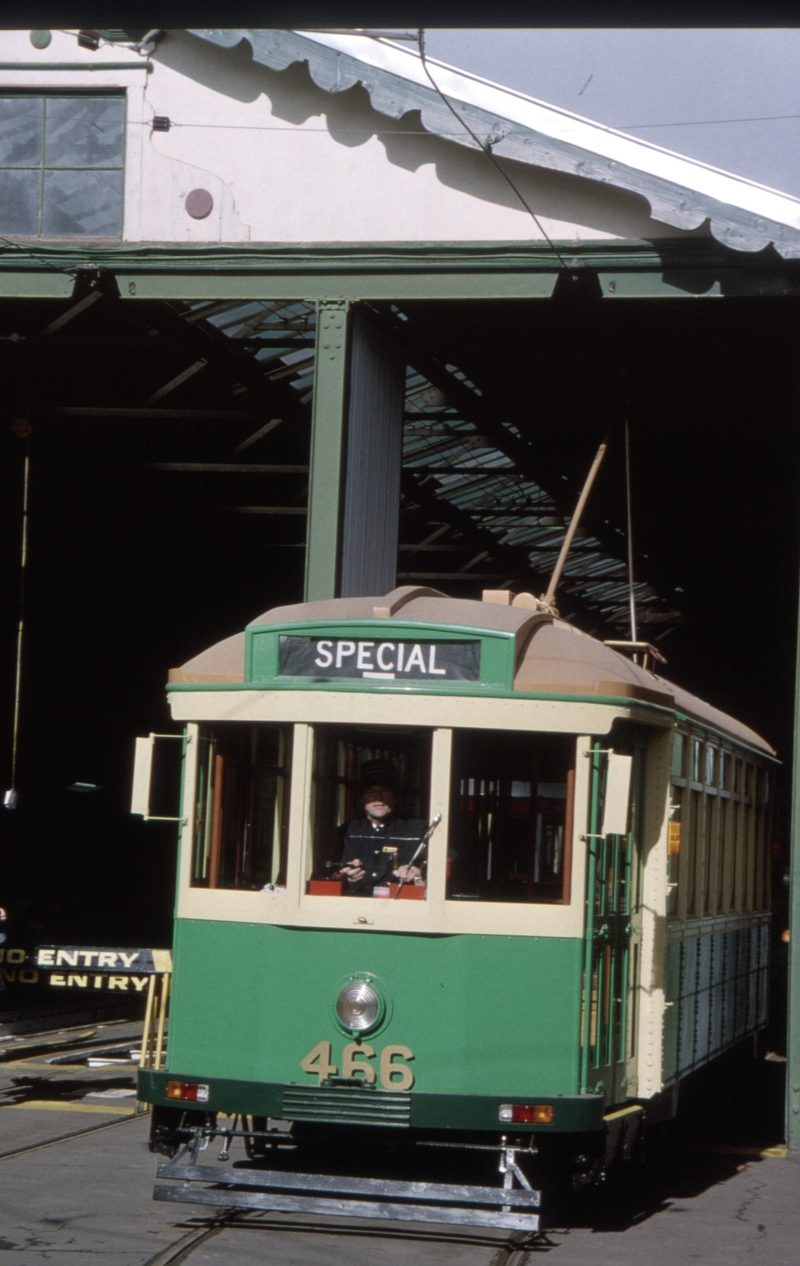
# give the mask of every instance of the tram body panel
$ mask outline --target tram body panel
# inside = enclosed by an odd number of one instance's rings
[[[174,1014],[169,1041],[169,1066],[181,1074],[316,1086],[319,1074],[304,1072],[300,1062],[321,1042],[331,1043],[331,1061],[342,1076],[342,1049],[354,1039],[335,1020],[334,1004],[344,982],[355,972],[372,975],[386,1000],[386,1019],[362,1041],[374,1054],[364,1057],[380,1087],[380,1052],[389,1044],[409,1048],[414,1092],[503,1095],[529,1094],[534,1085],[542,1095],[578,1093],[577,1029],[583,942],[576,938],[374,935],[345,931],[179,920],[176,928]],[[183,962],[192,962],[191,974],[181,972]],[[291,1011],[291,1025],[281,1018]]]

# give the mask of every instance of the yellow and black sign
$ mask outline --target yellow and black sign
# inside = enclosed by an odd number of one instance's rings
[[[129,974],[159,974],[173,970],[170,950],[148,949],[119,949],[89,948],[69,946],[38,947],[34,956],[34,965],[44,969],[71,968],[103,974],[114,972]]]
[[[0,974],[6,983],[36,984],[69,989],[126,992],[133,994],[144,993],[152,976],[172,972],[171,951],[156,949],[111,949],[68,947],[40,947],[35,950],[2,946],[0,950]]]

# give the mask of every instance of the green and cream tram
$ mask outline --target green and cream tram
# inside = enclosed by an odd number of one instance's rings
[[[274,609],[169,675],[172,717],[185,725],[183,800],[167,1065],[140,1072],[140,1098],[154,1105],[152,1148],[170,1155],[226,1115],[240,1119],[250,1156],[268,1154],[270,1133],[290,1132],[312,1154],[316,1137],[358,1137],[367,1175],[370,1139],[392,1137],[498,1147],[572,1157],[577,1181],[597,1177],[622,1125],[671,1112],[679,1080],[762,1026],[766,1017],[769,838],[774,752],[750,729],[558,618],[529,595],[487,592],[482,603],[406,586],[383,597],[321,601]],[[377,759],[397,770],[398,817],[425,825],[439,818],[412,874],[357,892],[340,874],[343,829],[361,813],[360,769]]]

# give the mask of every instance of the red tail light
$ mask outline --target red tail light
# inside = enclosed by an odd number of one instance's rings
[[[166,1098],[173,1100],[179,1100],[187,1102],[207,1102],[210,1096],[210,1088],[208,1084],[202,1084],[171,1080],[166,1083]]]
[[[553,1122],[554,1116],[554,1109],[552,1104],[503,1104],[499,1106],[498,1116],[500,1121],[505,1123],[532,1124],[549,1124]]]

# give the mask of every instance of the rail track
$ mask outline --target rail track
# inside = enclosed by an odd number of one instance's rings
[[[322,1237],[333,1240],[360,1238],[402,1241],[408,1243],[449,1243],[486,1249],[486,1266],[518,1266],[524,1254],[546,1245],[545,1235],[503,1237],[453,1225],[440,1227],[377,1225],[362,1220],[343,1218],[323,1225],[310,1216],[283,1214],[274,1216],[256,1210],[222,1209],[204,1216],[193,1217],[183,1235],[145,1260],[142,1266],[176,1266],[190,1262],[195,1253],[225,1231],[268,1236],[277,1233]],[[72,1076],[75,1094],[96,1083],[97,1073],[88,1063],[104,1056],[113,1061],[138,1044],[138,1033],[131,1024],[126,1038],[120,1040],[122,1024],[111,1023],[20,1036],[0,1048],[0,1074],[9,1084],[0,1093],[0,1107],[24,1106],[26,1092],[38,1093],[49,1084],[54,1107],[63,1107],[64,1099],[57,1096],[58,1077]],[[127,1112],[123,1115],[0,1150],[0,1161],[9,1161],[90,1135],[130,1125],[146,1114],[141,1111]],[[116,1080],[135,1073],[135,1061],[126,1059],[124,1063],[108,1063],[104,1074]],[[46,1110],[47,1100],[36,1099],[36,1106]]]
[[[143,1266],[177,1266],[190,1261],[193,1253],[222,1232],[235,1229],[243,1232],[268,1234],[277,1232],[314,1235],[334,1239],[368,1238],[386,1240],[399,1240],[409,1243],[446,1243],[482,1247],[488,1249],[486,1266],[521,1266],[527,1254],[538,1251],[545,1251],[554,1246],[545,1232],[528,1235],[511,1234],[505,1242],[495,1237],[459,1231],[451,1226],[440,1231],[368,1225],[343,1219],[339,1225],[322,1225],[299,1218],[275,1220],[246,1211],[233,1210],[226,1214],[215,1215],[202,1219],[181,1238],[146,1260]]]

